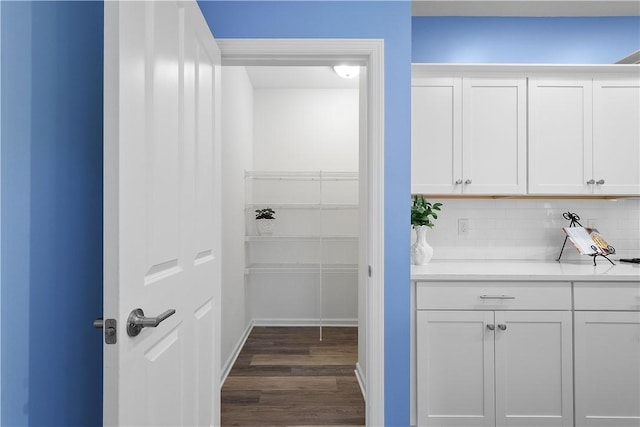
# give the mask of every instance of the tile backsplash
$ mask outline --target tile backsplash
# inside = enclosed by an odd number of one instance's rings
[[[640,198],[602,199],[439,199],[435,196],[427,198],[431,202],[442,202],[443,206],[435,227],[427,232],[427,240],[434,249],[434,259],[518,259],[555,260],[559,255],[564,238],[563,228],[570,223],[561,216],[566,211],[577,213],[583,226],[594,226],[616,250],[613,260],[623,257],[640,257]],[[562,259],[584,259],[568,241]],[[458,219],[468,219],[468,230],[465,236],[458,233]],[[412,243],[416,238],[412,231]]]

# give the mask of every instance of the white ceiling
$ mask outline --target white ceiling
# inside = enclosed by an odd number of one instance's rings
[[[635,0],[412,0],[412,16],[548,16],[640,16],[640,0]]]
[[[248,66],[246,68],[254,89],[358,89],[359,85],[357,77],[352,79],[345,79],[338,76],[330,66],[276,66],[272,67],[264,66]]]

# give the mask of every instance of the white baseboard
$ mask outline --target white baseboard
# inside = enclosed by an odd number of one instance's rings
[[[355,375],[362,394],[364,400],[366,403],[367,398],[366,393],[366,382],[364,373],[361,368],[361,366],[358,361],[356,364]]]
[[[250,321],[247,327],[235,347],[233,351],[223,366],[220,384],[221,389],[243,347],[254,326],[254,322]]]
[[[358,319],[323,319],[321,323],[319,319],[273,319],[265,318],[263,319],[253,319],[252,322],[253,326],[311,326],[318,327],[321,325],[327,327],[358,327]]]

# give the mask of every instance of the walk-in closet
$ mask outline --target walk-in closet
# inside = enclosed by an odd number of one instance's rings
[[[358,78],[340,78],[332,67],[222,67],[222,126],[223,150],[221,154],[223,191],[222,242],[222,378],[228,376],[253,327],[303,327],[306,341],[311,327],[318,342],[322,344],[324,328],[346,327],[358,328],[363,295],[359,291],[360,175],[360,91]],[[348,351],[350,359],[341,359],[340,375],[351,375],[356,386],[354,372],[357,368],[358,352]],[[260,211],[270,209],[266,219],[256,219]],[[258,222],[268,222],[264,231]],[[358,333],[352,335],[357,343]]]

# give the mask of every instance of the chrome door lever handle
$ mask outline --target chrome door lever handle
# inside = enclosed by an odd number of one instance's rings
[[[167,310],[158,316],[156,317],[145,317],[142,309],[139,308],[132,310],[128,318],[127,332],[130,337],[134,337],[140,334],[141,330],[146,327],[157,327],[162,322],[174,314],[175,314],[176,310],[172,309]]]

